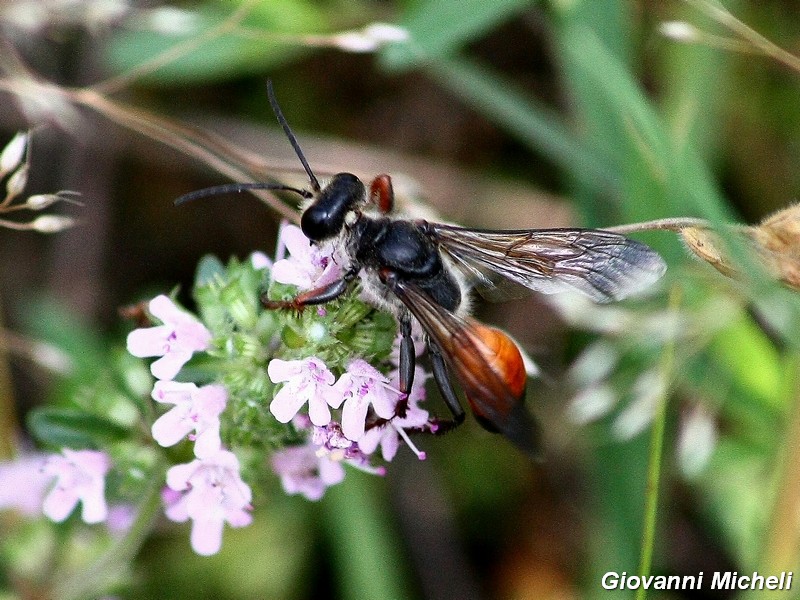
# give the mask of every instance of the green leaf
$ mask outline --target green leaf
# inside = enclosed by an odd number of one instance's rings
[[[231,17],[233,3],[225,2],[205,4],[192,14],[189,23],[180,33],[158,31],[154,29],[121,31],[109,43],[106,59],[112,72],[124,73],[185,45],[190,51],[181,53],[144,77],[147,81],[169,86],[229,79],[252,73],[261,73],[295,56],[302,48],[299,38],[295,43],[287,43],[287,35],[326,31],[329,27],[324,13],[317,4],[300,0],[272,0],[257,3],[239,26],[227,28],[222,24]],[[230,30],[220,35],[209,35],[208,32],[218,27]],[[204,36],[209,37],[195,46],[195,41]]]
[[[59,448],[66,447],[76,449],[99,447],[109,443],[123,439],[128,436],[128,430],[105,418],[69,408],[61,408],[43,407],[29,413],[27,423],[30,433],[42,443]]]
[[[581,178],[590,181],[601,187],[617,184],[610,162],[588,144],[579,139],[570,129],[566,120],[552,109],[534,100],[517,88],[512,81],[503,78],[495,72],[479,64],[463,59],[451,59],[429,63],[426,68],[440,85],[444,85],[463,100],[537,152],[541,152],[566,171],[571,171]]]
[[[494,0],[490,2],[483,0],[425,0],[411,5],[411,10],[401,19],[401,25],[409,31],[412,41],[408,44],[397,44],[387,47],[384,57],[387,65],[391,68],[406,69],[418,63],[441,58],[452,54],[460,47],[486,33],[515,14],[535,4],[530,0]]]
[[[724,370],[755,398],[772,408],[782,408],[785,400],[784,387],[784,369],[780,355],[771,341],[757,325],[746,315],[745,317],[718,333],[711,345],[711,349],[715,354],[720,366]]]
[[[27,330],[32,336],[48,342],[66,353],[75,367],[75,374],[86,380],[95,379],[107,371],[108,365],[108,357],[105,342],[90,325],[81,321],[79,317],[55,301],[43,299],[26,305],[23,316]]]
[[[719,533],[720,540],[731,555],[743,566],[743,570],[755,568],[758,563],[761,541],[769,519],[768,507],[772,505],[774,491],[766,475],[764,456],[750,447],[728,438],[723,438],[714,453],[710,467],[703,478],[703,485],[700,491],[704,514],[714,525],[714,531]]]

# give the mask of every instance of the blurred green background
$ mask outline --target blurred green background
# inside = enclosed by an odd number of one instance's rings
[[[800,183],[800,72],[754,50],[755,34],[728,29],[712,4],[698,1],[570,0],[425,0],[401,2],[253,1],[237,24],[229,18],[243,4],[221,0],[183,3],[170,13],[151,3],[4,2],[0,8],[4,82],[20,76],[19,65],[60,86],[76,88],[104,81],[108,98],[218,133],[251,159],[238,165],[247,176],[304,182],[265,97],[267,77],[313,168],[321,175],[349,169],[365,178],[386,171],[449,219],[470,225],[510,228],[604,226],[680,215],[752,224],[795,201]],[[674,235],[662,231],[638,236],[661,251],[670,267],[663,289],[647,300],[629,302],[621,328],[597,332],[608,313],[588,313],[584,328],[536,298],[477,308],[480,318],[507,328],[539,362],[544,376],[529,383],[529,404],[545,424],[546,462],[532,466],[509,445],[470,423],[449,437],[419,440],[430,458],[423,463],[402,451],[383,480],[353,471],[318,504],[284,496],[274,480],[259,496],[253,527],[226,532],[222,553],[210,559],[191,554],[186,527],[163,524],[129,567],[114,594],[124,598],[570,598],[633,598],[636,592],[602,590],[599,580],[606,571],[637,573],[641,559],[649,475],[654,464],[661,467],[652,573],[684,576],[725,571],[779,573],[797,566],[800,497],[796,400],[800,313],[796,293],[764,280],[735,284],[688,255]],[[274,248],[279,217],[251,197],[219,198],[176,209],[172,200],[190,190],[227,181],[211,164],[154,140],[86,101],[73,112],[46,103],[33,143],[29,192],[76,189],[86,206],[62,209],[81,220],[80,227],[52,236],[0,230],[0,288],[4,328],[50,342],[83,360],[79,378],[99,377],[127,329],[116,308],[180,285],[185,296],[199,258],[209,252],[224,258]],[[75,386],[10,349],[6,404],[13,398],[19,420],[33,406],[63,399]],[[738,1],[723,3],[738,19],[789,52],[799,46],[800,3],[786,0]],[[601,378],[615,391],[614,404],[587,425],[570,418],[571,399],[600,381],[579,378],[572,363],[600,340],[617,360]],[[344,52],[323,35],[384,21],[407,28],[412,41],[364,54]],[[745,53],[677,42],[660,34],[661,23],[677,20],[735,41]],[[0,111],[4,140],[26,125],[32,103],[15,101],[14,86],[6,84]],[[749,592],[709,590],[649,592],[651,598],[750,598]],[[656,464],[650,458],[651,420],[665,399],[663,449]],[[663,377],[666,394],[636,392],[643,372]],[[161,54],[164,67],[131,79],[114,80]],[[162,54],[189,39],[198,42],[181,58]],[[232,25],[213,39],[203,34],[222,23]],[[702,436],[686,424],[701,414]],[[0,566],[20,559],[6,550]],[[625,415],[643,424],[625,429]],[[669,329],[676,311],[679,331]]]

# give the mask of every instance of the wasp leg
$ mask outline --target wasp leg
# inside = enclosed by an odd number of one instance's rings
[[[263,306],[268,309],[287,309],[302,310],[305,306],[325,304],[334,300],[343,295],[347,290],[350,284],[357,275],[359,270],[349,269],[342,278],[335,281],[330,284],[304,292],[290,300],[284,301],[279,301],[271,300],[266,297],[266,293],[262,294],[260,299]]]
[[[406,394],[410,392],[414,380],[416,355],[412,335],[411,323],[409,317],[404,315],[399,321],[401,336],[399,359],[399,388],[401,392]]]
[[[458,399],[449,377],[448,370],[441,353],[437,346],[433,343],[429,341],[428,348],[434,378],[444,400],[453,416],[453,420],[447,420],[435,419],[436,428],[433,433],[441,434],[445,433],[453,429],[462,423],[465,418],[465,412]]]

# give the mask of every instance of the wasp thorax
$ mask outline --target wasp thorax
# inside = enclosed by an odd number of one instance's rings
[[[340,233],[345,224],[345,218],[347,214],[365,201],[366,191],[364,184],[355,175],[348,173],[339,173],[322,189],[317,198],[304,212],[301,219],[301,227],[304,234],[312,241],[321,241],[334,237]]]

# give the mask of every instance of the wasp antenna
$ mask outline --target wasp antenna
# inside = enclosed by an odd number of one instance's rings
[[[271,80],[267,80],[267,87],[268,97],[273,111],[292,146],[296,154],[303,166],[309,178],[312,188],[315,192],[319,192],[321,188],[318,180],[311,169],[300,147],[298,142],[281,110],[276,98]]]
[[[282,184],[254,182],[255,183],[237,183],[227,184],[201,189],[181,196],[174,201],[175,205],[180,205],[190,201],[206,197],[231,193],[236,193],[251,190],[268,190],[287,191],[296,193],[306,199],[314,197],[309,191]]]

